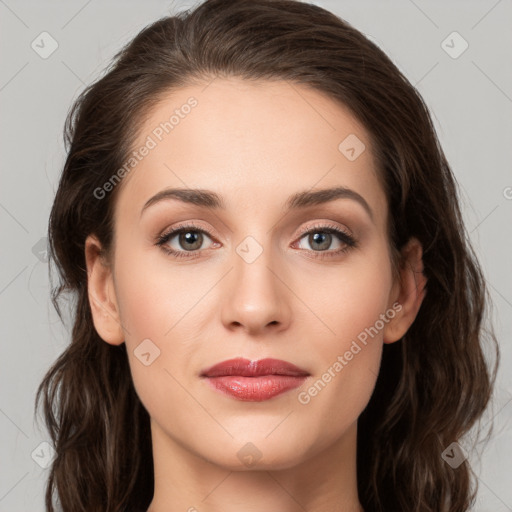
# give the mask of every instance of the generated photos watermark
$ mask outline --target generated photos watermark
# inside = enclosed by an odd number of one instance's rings
[[[339,355],[332,365],[324,372],[320,378],[305,391],[301,391],[298,395],[298,400],[301,404],[306,405],[326,387],[356,355],[360,353],[363,347],[367,345],[370,337],[372,339],[379,334],[387,323],[395,317],[396,313],[401,311],[402,307],[400,303],[396,302],[384,313],[382,313],[372,326],[366,328],[358,334],[357,340],[353,340],[348,350],[345,351],[343,355]]]
[[[192,96],[179,108],[175,109],[173,115],[170,116],[168,120],[162,122],[152,130],[151,134],[147,136],[145,143],[137,150],[133,151],[127,160],[103,185],[94,189],[93,195],[96,199],[100,200],[106,197],[107,193],[112,191],[118,183],[144,159],[177,125],[187,116],[198,103],[197,99]]]

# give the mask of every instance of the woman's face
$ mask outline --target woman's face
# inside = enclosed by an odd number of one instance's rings
[[[135,387],[152,420],[153,436],[226,468],[285,468],[354,439],[356,421],[370,399],[378,373],[383,343],[400,338],[398,290],[393,281],[386,232],[387,202],[378,178],[367,132],[346,109],[318,92],[287,82],[255,82],[217,78],[208,85],[190,86],[169,94],[150,114],[140,131],[133,162],[127,164],[115,211],[115,240],[112,272],[106,280],[105,296],[112,309],[103,321],[94,313],[95,324],[102,338],[115,345],[125,341]],[[202,373],[215,364],[238,357],[252,361],[270,358],[285,361],[301,369],[306,377],[203,377]],[[220,204],[171,194],[161,195],[171,189],[191,189],[214,195]],[[103,327],[114,317],[123,328]],[[171,229],[189,227],[182,233],[164,237]],[[231,393],[217,389],[213,383],[232,389]],[[272,392],[286,385],[292,388],[277,394]],[[339,194],[318,192],[338,188]]]

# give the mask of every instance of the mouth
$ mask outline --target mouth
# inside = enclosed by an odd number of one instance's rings
[[[257,361],[251,361],[241,358],[237,358],[222,362],[202,371],[200,376],[205,379],[212,388],[233,398],[244,401],[265,401],[302,385],[310,374],[306,371],[288,362],[275,359],[265,359]]]

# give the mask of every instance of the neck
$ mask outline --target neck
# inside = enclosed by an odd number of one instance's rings
[[[147,512],[185,511],[190,512],[238,512],[242,509],[246,512],[266,512],[273,509],[282,512],[364,512],[358,500],[356,472],[356,447],[357,423],[353,424],[338,441],[317,451],[309,458],[291,462],[287,467],[276,469],[270,464],[265,467],[256,464],[254,468],[233,469],[216,464],[187,449],[169,436],[151,419],[155,484],[153,500]]]

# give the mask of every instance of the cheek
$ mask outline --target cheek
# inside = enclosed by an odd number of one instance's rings
[[[319,370],[308,387],[303,388],[298,401],[310,410],[311,414],[335,418],[335,423],[339,425],[348,420],[357,418],[368,402],[373,391],[379,370],[382,351],[383,328],[394,316],[394,311],[388,311],[389,294],[392,282],[390,266],[386,259],[376,250],[376,257],[363,259],[351,267],[349,272],[340,271],[336,279],[324,280],[323,294],[316,294],[312,299],[311,307],[320,313],[320,317],[328,328],[323,330],[323,335],[318,337],[315,344],[315,350],[319,363]]]
[[[319,311],[322,319],[329,329],[325,329],[325,344],[321,344],[322,350],[331,357],[335,353],[342,353],[350,348],[352,341],[357,340],[363,342],[368,341],[366,348],[370,347],[370,340],[374,340],[373,345],[378,345],[382,338],[383,325],[380,319],[382,314],[385,314],[388,307],[389,295],[392,284],[390,263],[379,249],[366,257],[360,257],[352,264],[340,269],[336,276],[331,275],[323,278],[321,287],[322,293],[316,292],[313,298],[315,310]]]
[[[140,250],[120,259],[116,264],[116,294],[118,301],[120,317],[127,332],[127,342],[136,343],[145,338],[149,338],[157,340],[167,340],[173,332],[181,328],[180,322],[190,312],[211,286],[212,276],[192,270],[192,266],[179,269],[173,269],[172,265],[161,255],[152,250],[151,252]]]
[[[190,351],[193,344],[187,342],[187,335],[182,340],[183,326],[187,322],[181,322],[186,313],[184,301],[170,300],[169,295],[173,296],[175,292],[179,294],[175,286],[171,287],[144,272],[138,273],[134,271],[127,276],[119,290],[122,299],[119,303],[120,315],[126,331],[125,340],[133,383],[137,394],[151,417],[161,424],[171,421],[177,408],[190,410],[189,419],[196,415],[196,421],[200,422],[199,414],[190,397],[183,387],[185,381],[181,372],[187,368],[186,362],[190,360]],[[185,429],[180,435],[186,435]]]
[[[152,259],[140,252],[133,251],[128,255],[117,260],[116,265],[116,294],[121,321],[125,332],[125,341],[134,385],[139,396],[150,414],[155,417],[172,415],[172,404],[179,404],[190,399],[179,384],[185,381],[183,374],[189,369],[186,363],[190,360],[195,345],[194,341],[198,334],[195,330],[202,321],[197,315],[203,310],[194,307],[200,303],[204,308],[207,301],[203,298],[214,282],[213,277],[189,270],[173,271],[164,258]]]

